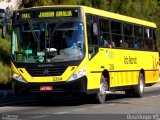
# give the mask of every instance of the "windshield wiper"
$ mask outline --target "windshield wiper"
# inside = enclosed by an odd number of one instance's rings
[[[62,22],[62,18],[59,22],[57,22],[54,28],[48,38],[49,42],[51,39],[54,35],[56,29],[60,24]],[[47,30],[48,32],[48,29]]]
[[[34,30],[33,24],[32,24],[31,20],[28,20],[28,23],[32,33],[35,40],[38,41],[38,38]]]

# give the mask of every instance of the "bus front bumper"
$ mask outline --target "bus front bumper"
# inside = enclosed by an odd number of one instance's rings
[[[67,82],[68,81],[64,82],[60,82],[44,83],[26,83],[20,82],[16,80],[13,79],[12,87],[15,94],[19,94],[24,95],[22,94],[38,93],[86,93],[87,91],[87,78],[88,77],[84,76],[79,79],[73,81]],[[43,86],[50,86],[48,87],[52,86],[52,90],[43,90],[39,89]]]

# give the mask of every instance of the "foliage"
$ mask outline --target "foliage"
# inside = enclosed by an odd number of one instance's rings
[[[0,84],[6,84],[11,82],[11,70],[9,66],[4,64],[1,62],[0,63],[0,74],[1,72],[0,77]]]
[[[149,21],[154,22],[157,24],[157,29],[158,27],[157,32],[158,38],[160,38],[160,11],[159,13],[160,9],[160,1],[158,0],[118,0],[115,2],[111,2],[111,3],[106,5],[106,10],[121,14],[122,14],[134,17],[142,19]],[[160,44],[160,39],[158,39],[159,43]],[[160,46],[159,47],[159,52],[160,50]]]
[[[0,42],[1,40],[0,44],[0,48],[1,54],[6,55],[3,57],[9,57],[10,55],[10,39],[9,41],[10,37],[8,35],[6,39],[9,39],[7,40],[0,38]]]
[[[23,6],[26,7],[38,6],[57,5],[62,4],[71,5],[69,4],[76,5],[84,5],[101,9],[113,12],[130,16],[142,19],[149,21],[154,22],[156,23],[158,28],[157,30],[158,38],[159,38],[160,38],[160,11],[160,0],[22,0],[23,2]],[[159,43],[160,43],[160,39],[159,39]],[[159,49],[160,51],[160,47],[159,45]]]
[[[6,37],[6,39],[2,39],[0,36],[0,42],[1,40],[0,45],[0,74],[1,72],[0,77],[0,84],[6,84],[11,82],[11,76],[10,61],[10,43],[11,45],[10,40],[10,33],[9,31]],[[1,31],[0,33],[1,35]]]

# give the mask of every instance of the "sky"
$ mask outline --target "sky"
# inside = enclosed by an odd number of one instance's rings
[[[0,0],[0,9],[6,9],[8,6],[10,10],[13,10],[18,9],[19,5],[21,4],[22,0]]]

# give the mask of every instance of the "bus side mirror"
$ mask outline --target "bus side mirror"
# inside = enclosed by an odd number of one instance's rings
[[[5,39],[6,37],[7,32],[7,28],[5,24],[3,27],[2,25],[2,38]]]
[[[93,23],[93,28],[92,26],[93,30],[93,34],[94,36],[98,36],[98,28],[97,23]]]

